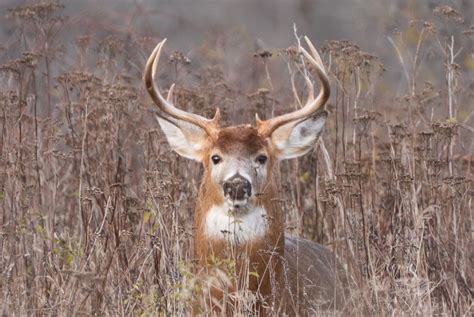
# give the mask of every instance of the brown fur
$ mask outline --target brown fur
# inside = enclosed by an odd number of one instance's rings
[[[224,128],[220,128],[220,113],[218,109],[212,120],[178,110],[171,102],[173,85],[170,89],[166,101],[154,84],[157,63],[166,39],[160,42],[149,57],[145,68],[144,81],[150,95],[161,111],[163,115],[160,125],[164,125],[169,143],[174,143],[176,151],[186,157],[202,161],[205,170],[198,197],[195,216],[196,233],[195,240],[195,254],[201,270],[213,280],[227,278],[212,268],[213,262],[225,261],[229,257],[234,260],[237,278],[227,283],[227,287],[219,287],[219,281],[211,290],[211,306],[213,298],[221,302],[223,297],[246,286],[257,296],[257,309],[263,316],[266,312],[265,305],[273,307],[273,311],[280,313],[284,311],[292,315],[296,313],[307,314],[314,298],[325,297],[331,302],[333,297],[338,293],[332,267],[338,267],[335,261],[326,261],[330,252],[314,243],[301,239],[296,239],[296,243],[284,237],[284,213],[274,201],[278,198],[274,174],[278,158],[285,158],[284,154],[285,143],[290,135],[295,124],[314,115],[327,102],[330,91],[329,81],[320,57],[310,40],[304,37],[312,54],[300,47],[301,52],[313,66],[322,85],[321,93],[315,98],[310,78],[306,76],[308,91],[308,101],[304,107],[293,112],[264,121],[256,117],[257,128],[246,125]],[[219,154],[231,155],[235,161],[247,161],[252,156],[256,156],[257,170],[261,171],[264,166],[259,157],[265,154],[269,158],[266,163],[266,184],[256,187],[260,192],[250,198],[253,206],[263,207],[267,215],[267,230],[263,237],[235,245],[224,238],[207,238],[204,223],[208,212],[214,205],[221,206],[224,202],[223,188],[212,180],[211,155],[221,156]],[[291,147],[286,159],[305,153],[312,144],[298,145]],[[299,262],[294,258],[303,260],[304,266],[300,272]],[[296,295],[296,306],[292,304],[291,295]],[[280,146],[278,154],[273,144]],[[310,294],[310,298],[302,298],[304,294]],[[223,158],[217,158],[215,165]],[[220,310],[227,311],[225,305]],[[281,127],[280,133],[276,132]]]
[[[236,153],[243,156],[247,156],[255,154],[266,146],[268,145],[268,140],[264,139],[259,135],[257,130],[249,125],[244,125],[240,126],[236,126],[232,127],[224,128],[219,131],[218,138],[214,144],[215,147],[226,153]]]
[[[330,252],[317,244],[303,239],[298,239],[298,247],[288,239],[285,245],[284,221],[285,217],[283,212],[275,200],[278,196],[275,179],[276,162],[271,143],[259,136],[255,128],[248,126],[238,126],[223,129],[219,132],[218,137],[209,147],[206,156],[211,155],[211,150],[217,149],[224,153],[246,156],[253,155],[264,150],[269,156],[269,172],[264,192],[259,194],[257,204],[264,207],[268,214],[269,226],[266,236],[262,240],[232,246],[225,240],[209,239],[206,235],[204,224],[207,211],[211,209],[213,205],[221,205],[224,201],[220,186],[215,184],[211,177],[209,159],[203,159],[205,170],[200,188],[196,207],[195,220],[196,229],[195,244],[195,255],[200,266],[207,274],[211,274],[212,261],[229,258],[235,261],[236,270],[238,277],[228,288],[221,289],[217,287],[211,288],[211,296],[221,303],[226,293],[231,293],[244,285],[244,281],[249,278],[247,288],[259,296],[256,309],[264,316],[267,311],[262,307],[273,304],[291,315],[298,311],[305,314],[307,308],[311,303],[307,300],[303,300],[302,286],[313,280],[316,285],[311,284],[305,292],[317,298],[332,297],[336,287],[332,267],[337,267],[328,258],[334,259]],[[305,274],[297,274],[303,263],[305,270],[314,267]],[[301,262],[295,263],[295,257],[302,258]],[[286,251],[290,257],[285,260]],[[312,255],[314,262],[312,266],[312,258],[307,255]],[[321,289],[320,282],[325,284]],[[326,304],[335,302],[330,300]],[[249,271],[254,273],[249,275]]]

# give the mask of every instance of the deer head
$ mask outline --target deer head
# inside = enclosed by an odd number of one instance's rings
[[[187,158],[201,162],[205,169],[204,180],[211,189],[215,200],[226,205],[227,209],[236,212],[245,212],[256,207],[259,194],[264,193],[272,180],[272,172],[278,161],[303,155],[311,149],[324,126],[328,113],[321,109],[329,98],[330,86],[321,58],[309,39],[304,37],[311,53],[301,47],[302,53],[313,67],[322,85],[318,96],[314,97],[313,83],[306,77],[308,99],[305,105],[299,110],[266,120],[260,120],[256,114],[256,126],[246,125],[222,127],[219,109],[217,109],[214,118],[210,119],[178,109],[172,104],[173,84],[169,90],[167,98],[163,96],[156,84],[156,77],[160,55],[166,39],[158,44],[148,59],[145,70],[144,79],[148,92],[160,110],[157,119],[171,147],[179,154]]]

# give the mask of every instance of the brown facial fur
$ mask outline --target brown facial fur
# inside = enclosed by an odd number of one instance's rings
[[[246,156],[253,155],[257,153],[268,145],[268,140],[265,140],[260,136],[255,128],[249,125],[237,126],[224,128],[219,131],[218,138],[214,145],[218,149],[225,153],[240,154],[238,155]]]
[[[249,125],[242,125],[223,128],[219,131],[217,141],[211,142],[206,152],[203,164],[205,169],[198,197],[198,203],[196,209],[196,221],[202,221],[205,214],[213,205],[219,205],[223,203],[224,199],[221,193],[220,185],[214,183],[211,176],[210,157],[215,150],[225,153],[245,157],[256,155],[261,152],[267,154],[269,159],[267,163],[268,173],[266,182],[265,191],[258,197],[259,205],[263,205],[271,217],[274,217],[273,212],[275,203],[271,200],[276,197],[276,189],[274,186],[274,169],[276,162],[273,158],[273,149],[270,142],[259,135],[256,128]]]
[[[270,274],[267,266],[273,267],[274,272],[278,277],[282,266],[280,261],[283,255],[284,241],[284,216],[278,202],[273,201],[277,196],[277,191],[274,185],[274,178],[273,171],[275,163],[273,159],[271,142],[258,135],[256,128],[248,125],[224,128],[219,131],[217,140],[211,143],[203,161],[205,170],[198,197],[195,219],[197,229],[195,243],[195,255],[202,268],[207,268],[209,259],[219,258],[223,259],[228,258],[232,255],[236,256],[236,271],[245,271],[245,262],[249,260],[250,271],[258,272],[258,277],[250,276],[248,288],[255,292],[259,291],[260,295],[268,301],[272,294]],[[232,247],[223,240],[211,240],[206,235],[203,221],[206,217],[207,211],[214,205],[219,205],[223,203],[222,191],[218,184],[214,183],[211,177],[211,168],[210,157],[214,152],[218,152],[243,157],[251,157],[263,152],[269,156],[268,165],[267,185],[264,192],[259,195],[257,200],[259,205],[263,206],[267,212],[269,229],[267,236],[263,239]],[[211,291],[215,298],[221,299],[223,295],[222,291],[215,290]],[[262,307],[258,304],[257,309],[263,314]],[[247,274],[243,273],[242,277],[245,281]],[[269,258],[265,254],[276,254]],[[235,285],[229,291],[235,290]]]
[[[227,293],[232,293],[243,286],[259,295],[259,299],[254,307],[260,316],[266,316],[267,312],[264,307],[275,301],[289,315],[299,314],[303,316],[309,315],[305,307],[311,307],[310,303],[303,300],[307,295],[301,286],[307,282],[308,286],[304,288],[308,293],[311,289],[311,298],[333,297],[336,290],[339,296],[343,291],[334,284],[334,278],[332,274],[326,274],[334,268],[330,263],[307,271],[313,266],[312,261],[321,261],[321,256],[328,256],[330,252],[311,242],[302,240],[300,248],[294,249],[292,244],[286,245],[284,227],[285,215],[279,202],[278,186],[276,176],[278,165],[275,153],[270,141],[258,135],[256,128],[246,125],[225,128],[219,131],[217,140],[209,143],[209,147],[206,151],[206,157],[203,161],[205,169],[197,201],[195,217],[196,232],[195,237],[194,253],[200,267],[199,273],[203,280],[208,280],[208,276],[218,277],[214,272],[216,259],[230,259],[234,260],[237,277],[231,285],[226,287],[216,286],[211,286],[210,291],[211,297],[221,303]],[[259,153],[266,153],[268,157],[268,172],[265,189],[257,198],[258,204],[264,207],[268,215],[268,230],[266,236],[262,239],[236,245],[230,245],[227,241],[211,239],[206,236],[203,220],[212,206],[222,204],[224,200],[220,186],[214,183],[211,176],[212,167],[210,161],[210,157],[214,152],[218,152],[243,157],[255,156]],[[301,263],[297,266],[294,262],[294,258],[308,259],[308,264],[304,268]],[[301,299],[301,306],[295,305],[294,300],[298,295]],[[232,311],[232,300],[227,298],[228,310]],[[208,305],[215,308],[216,313],[222,313],[221,309],[212,305],[211,301]],[[199,304],[195,309],[195,313],[199,312]],[[283,274],[286,265],[289,271]],[[309,273],[300,276],[300,271]],[[248,271],[257,273],[249,276]],[[313,280],[321,284],[312,284]]]

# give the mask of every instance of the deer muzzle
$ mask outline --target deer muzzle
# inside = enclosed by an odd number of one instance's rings
[[[227,200],[232,203],[233,207],[238,209],[241,205],[246,204],[248,199],[252,195],[252,190],[251,183],[246,179],[238,174],[237,174],[224,182],[223,187],[224,195]]]

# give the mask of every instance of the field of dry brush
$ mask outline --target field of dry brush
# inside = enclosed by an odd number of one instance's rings
[[[331,79],[330,117],[323,136],[309,155],[281,163],[281,202],[287,210],[287,231],[326,245],[338,255],[352,273],[357,287],[352,293],[356,308],[355,315],[472,315],[474,288],[474,225],[473,220],[474,176],[474,24],[472,5],[468,11],[440,5],[425,10],[421,19],[413,10],[410,20],[387,33],[385,47],[391,54],[380,57],[351,40],[332,38],[322,41],[308,30],[288,29],[293,41],[280,48],[253,43],[254,37],[241,28],[226,32],[215,28],[203,31],[191,57],[179,47],[180,34],[163,34],[149,26],[116,33],[113,26],[97,30],[92,27],[74,29],[79,21],[64,14],[69,2],[30,1],[0,12],[4,40],[0,48],[0,305],[2,316],[43,315],[186,315],[196,290],[192,269],[193,208],[202,170],[199,164],[184,159],[171,151],[154,117],[155,109],[140,80],[146,59],[158,41],[169,35],[158,83],[164,90],[176,81],[175,103],[183,109],[211,117],[218,105],[227,124],[254,122],[255,111],[265,118],[299,107],[305,96],[301,61],[295,48],[299,36],[307,34],[320,49]],[[129,1],[137,16],[147,11],[136,2]],[[239,71],[229,73],[229,55]],[[239,45],[243,55],[224,49]]]

